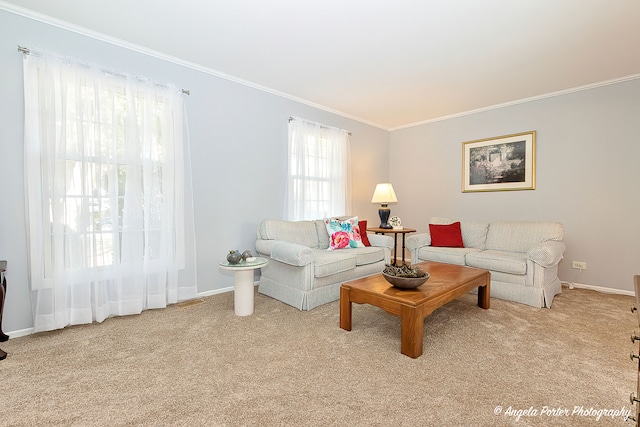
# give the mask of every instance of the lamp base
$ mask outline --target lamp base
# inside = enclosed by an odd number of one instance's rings
[[[379,228],[386,229],[393,229],[392,225],[388,224],[388,222],[390,215],[390,210],[386,204],[382,204],[378,211],[381,222]]]

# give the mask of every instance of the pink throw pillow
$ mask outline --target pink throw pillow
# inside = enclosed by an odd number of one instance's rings
[[[335,218],[329,219],[325,218],[324,221],[330,240],[328,251],[339,249],[347,249],[351,248],[364,247],[360,234],[360,229],[358,225],[358,216],[344,220],[340,220]]]

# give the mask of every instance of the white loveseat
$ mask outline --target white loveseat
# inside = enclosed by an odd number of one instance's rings
[[[406,245],[411,254],[411,262],[415,263],[427,260],[487,269],[491,272],[491,297],[523,303],[535,307],[550,307],[554,296],[562,291],[561,283],[557,275],[558,265],[565,251],[563,224],[556,222],[495,222],[491,223],[471,222],[461,222],[460,226],[464,247],[431,247],[431,236],[428,232],[407,236]],[[432,218],[430,224],[452,224],[453,220],[445,218]]]
[[[301,310],[307,310],[339,299],[340,285],[344,282],[382,272],[386,264],[390,263],[391,251],[393,247],[393,239],[389,236],[366,233],[372,246],[345,249],[329,250],[329,235],[323,220],[307,221],[289,221],[269,219],[261,222],[257,229],[256,252],[269,260],[268,266],[262,268],[258,291]]]

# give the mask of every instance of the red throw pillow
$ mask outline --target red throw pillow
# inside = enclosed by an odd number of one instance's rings
[[[431,237],[431,246],[438,247],[464,247],[460,226],[460,222],[456,222],[448,225],[429,224],[429,226]]]
[[[367,230],[367,220],[359,220],[358,224],[361,238],[362,241],[365,246],[371,246],[370,242],[368,238],[366,228]]]

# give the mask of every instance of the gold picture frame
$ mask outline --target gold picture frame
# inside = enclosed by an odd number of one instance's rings
[[[510,191],[515,190],[534,190],[536,177],[535,169],[536,165],[535,157],[536,147],[536,131],[515,134],[463,142],[462,151],[462,192]]]

